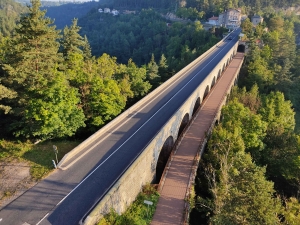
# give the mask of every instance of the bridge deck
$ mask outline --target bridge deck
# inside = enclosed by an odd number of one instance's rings
[[[206,99],[198,113],[195,119],[187,130],[172,160],[160,192],[160,197],[151,225],[163,225],[170,224],[174,225],[183,223],[185,210],[185,198],[189,185],[190,177],[194,163],[194,159],[197,154],[200,144],[204,142],[206,132],[214,121],[215,115],[218,113],[220,105],[241,65],[244,57],[244,53],[237,53]]]

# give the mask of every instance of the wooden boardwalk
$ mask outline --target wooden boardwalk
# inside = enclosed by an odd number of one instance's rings
[[[165,172],[165,178],[161,180],[160,197],[151,225],[177,225],[184,224],[186,208],[186,204],[185,199],[194,178],[195,166],[195,158],[199,154],[199,150],[205,141],[206,133],[214,122],[216,116],[219,111],[224,98],[230,89],[235,79],[236,73],[238,73],[244,58],[244,54],[238,52],[205,100],[193,121],[187,129],[176,151],[173,156],[168,168]]]

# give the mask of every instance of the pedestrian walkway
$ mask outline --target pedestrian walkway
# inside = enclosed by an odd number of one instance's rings
[[[195,158],[199,154],[199,150],[205,141],[206,133],[214,123],[215,118],[220,109],[222,103],[227,94],[230,90],[231,86],[235,79],[236,75],[239,71],[243,61],[244,55],[243,53],[237,53],[227,68],[205,100],[193,121],[187,129],[182,140],[173,156],[168,168],[165,172],[165,179],[162,179],[160,186],[160,197],[151,225],[175,225],[184,224],[186,208],[187,205],[185,199],[195,175]]]

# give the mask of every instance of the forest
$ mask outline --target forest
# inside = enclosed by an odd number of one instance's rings
[[[1,90],[3,94],[0,99],[2,136],[23,138],[33,140],[46,140],[79,135],[83,137],[89,135],[114,118],[124,110],[170,77],[176,72],[217,42],[220,38],[209,32],[205,31],[200,23],[176,23],[169,29],[162,20],[160,15],[152,10],[145,10],[139,15],[128,15],[128,23],[117,21],[123,25],[123,34],[128,33],[133,39],[131,44],[137,49],[143,49],[144,53],[135,53],[144,60],[136,63],[131,55],[126,53],[125,45],[114,43],[115,37],[107,35],[112,41],[104,44],[117,46],[118,51],[110,54],[104,53],[98,56],[93,54],[87,36],[79,34],[81,28],[77,24],[77,19],[73,20],[71,25],[66,27],[62,30],[57,30],[51,19],[45,16],[45,11],[40,9],[41,5],[40,1],[33,1],[32,6],[28,6],[28,13],[21,17],[11,36],[2,35],[0,41],[0,60]],[[137,32],[141,32],[137,21],[141,21],[144,26],[140,41],[134,39],[138,37]],[[162,43],[166,47],[156,53],[152,45]],[[136,29],[130,29],[130,23],[136,23]],[[168,33],[164,35],[155,35],[154,31]],[[118,60],[118,55],[127,56]],[[124,37],[123,41],[119,36],[119,42],[127,41]],[[180,29],[186,32],[179,33]],[[145,38],[148,34],[149,38]]]
[[[257,13],[264,17],[264,22],[254,27],[248,18],[242,23],[243,37],[249,47],[240,76],[238,86],[233,90],[228,103],[222,110],[222,119],[211,135],[205,153],[201,159],[195,182],[195,194],[189,200],[193,209],[190,215],[190,224],[264,224],[300,224],[300,138],[299,134],[300,96],[299,90],[300,80],[300,51],[295,42],[300,32],[300,18],[292,13],[288,14],[274,10],[283,7],[298,5],[299,1],[285,1],[197,0],[175,1],[148,1],[114,0],[115,6],[140,10],[137,14],[116,16],[100,15],[96,7],[79,19],[74,19],[61,30],[56,29],[54,21],[46,16],[46,12],[42,10],[40,1],[33,1],[32,6],[24,7],[15,3],[11,0],[3,0],[0,4],[0,140],[0,159],[9,140],[15,152],[19,143],[32,143],[38,140],[57,140],[80,137],[84,138],[103,126],[132,104],[155,88],[210,47],[220,40],[225,29],[204,30],[200,22],[187,19],[195,12],[204,19],[223,11],[230,7],[239,7],[250,16]],[[173,22],[168,26],[169,21],[162,17],[160,12],[172,9],[178,15],[184,11],[190,12],[182,22]],[[155,7],[161,7],[159,12]]]
[[[266,18],[265,23],[257,25],[255,29],[248,18],[242,24],[242,28],[249,47],[241,73],[238,86],[234,88],[228,103],[222,110],[222,120],[214,129],[208,143],[206,151],[200,162],[195,183],[195,197],[191,200],[193,207],[190,217],[190,224],[221,224],[299,224],[300,218],[300,140],[299,131],[295,130],[295,116],[299,111],[299,59],[300,53],[295,43],[295,31],[299,32],[299,16],[291,15],[276,14]]]

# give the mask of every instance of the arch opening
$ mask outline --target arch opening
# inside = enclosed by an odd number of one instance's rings
[[[219,79],[221,75],[221,70],[218,71],[217,79]]]
[[[186,126],[188,124],[189,120],[189,115],[190,114],[186,113],[182,120],[181,124],[180,125],[178,133],[178,137],[177,138],[179,137]]]
[[[206,98],[209,92],[209,86],[207,86],[204,93],[203,98],[204,100]]]
[[[192,116],[194,116],[194,115],[200,106],[201,105],[200,101],[200,97],[198,97],[194,105]]]
[[[216,81],[216,78],[214,77],[211,84],[211,88],[215,85]]]
[[[157,163],[156,168],[155,184],[159,184],[161,178],[163,174],[163,172],[168,161],[168,159],[171,153],[172,149],[174,145],[174,141],[172,136],[169,136],[164,143],[164,144],[160,152]]]
[[[237,53],[238,52],[243,52],[244,54],[245,50],[245,45],[241,44],[242,45],[238,45]]]

